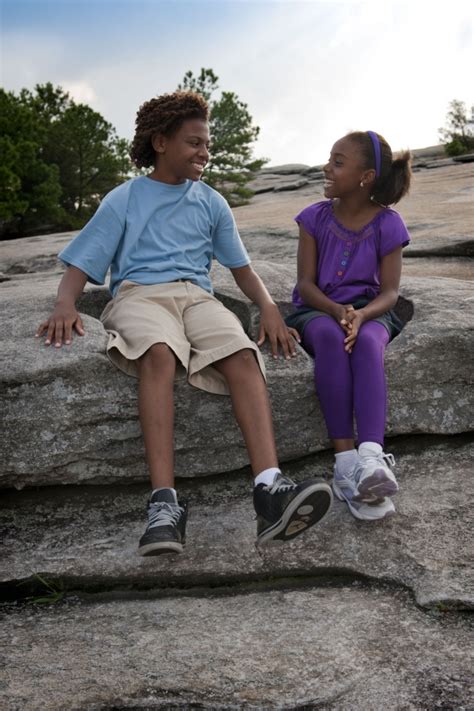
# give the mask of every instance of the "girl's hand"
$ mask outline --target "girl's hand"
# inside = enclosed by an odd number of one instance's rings
[[[281,347],[284,358],[289,360],[297,355],[295,345],[295,341],[300,342],[300,337],[298,333],[295,329],[287,327],[279,311],[278,307],[274,304],[270,304],[262,308],[259,334],[257,344],[259,347],[263,344],[267,335],[270,342],[273,358],[278,358],[278,353],[279,347]]]
[[[354,307],[350,304],[337,304],[336,307],[334,316],[337,321],[346,333],[349,333],[349,323],[351,319],[351,314],[355,312]]]
[[[357,310],[348,311],[345,319],[341,323],[346,330],[347,334],[348,334],[344,341],[344,350],[351,354],[356,341],[358,333],[365,320],[362,308]]]

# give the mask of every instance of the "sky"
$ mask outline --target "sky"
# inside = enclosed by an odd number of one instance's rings
[[[119,136],[132,139],[137,108],[155,95],[174,91],[188,69],[198,74],[201,67],[212,68],[219,78],[220,90],[234,91],[247,106],[260,132],[253,154],[269,159],[269,166],[289,163],[320,164],[325,161],[334,142],[350,130],[373,130],[383,135],[395,150],[439,144],[438,128],[444,125],[450,100],[463,100],[469,110],[474,101],[474,45],[473,41],[474,1],[456,0],[439,3],[421,0],[349,0],[1,0],[1,83],[4,89],[14,92],[50,81],[68,91],[75,100],[87,103],[114,125]]]

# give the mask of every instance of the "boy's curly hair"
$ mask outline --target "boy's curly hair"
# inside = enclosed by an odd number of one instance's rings
[[[170,136],[177,131],[185,120],[194,118],[208,120],[208,104],[200,94],[190,91],[177,91],[171,94],[164,94],[148,101],[141,105],[137,113],[135,134],[130,152],[131,161],[139,168],[154,166],[156,154],[152,145],[152,137],[156,134]]]

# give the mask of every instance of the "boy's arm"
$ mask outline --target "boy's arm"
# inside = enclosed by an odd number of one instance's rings
[[[293,329],[288,328],[284,322],[277,306],[272,299],[262,281],[250,265],[237,268],[231,268],[230,270],[237,284],[243,293],[252,301],[259,306],[261,313],[260,329],[257,344],[262,345],[267,334],[270,341],[273,357],[277,359],[279,346],[281,346],[285,359],[296,356],[294,339],[300,340],[298,333]]]
[[[62,344],[69,345],[72,340],[73,327],[80,336],[84,335],[84,330],[82,320],[75,307],[76,301],[82,293],[88,278],[84,272],[73,266],[69,266],[63,276],[58,288],[58,292],[54,309],[48,319],[41,323],[34,337],[40,337],[46,331],[45,345],[49,345],[54,341],[55,347],[59,348]]]

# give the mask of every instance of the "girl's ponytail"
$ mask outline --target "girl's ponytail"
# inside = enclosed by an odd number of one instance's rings
[[[386,206],[398,203],[401,199],[409,190],[412,172],[411,169],[411,156],[409,151],[404,151],[395,158],[391,163],[387,172],[374,181],[371,193],[371,197],[377,202]]]
[[[409,190],[411,179],[411,156],[409,151],[405,151],[393,159],[391,148],[385,139],[380,135],[373,132],[352,132],[346,137],[358,144],[364,158],[364,167],[375,169],[379,174],[373,182],[371,192],[371,198],[382,205],[387,206],[397,203]],[[377,141],[380,147],[379,156],[377,150]]]

